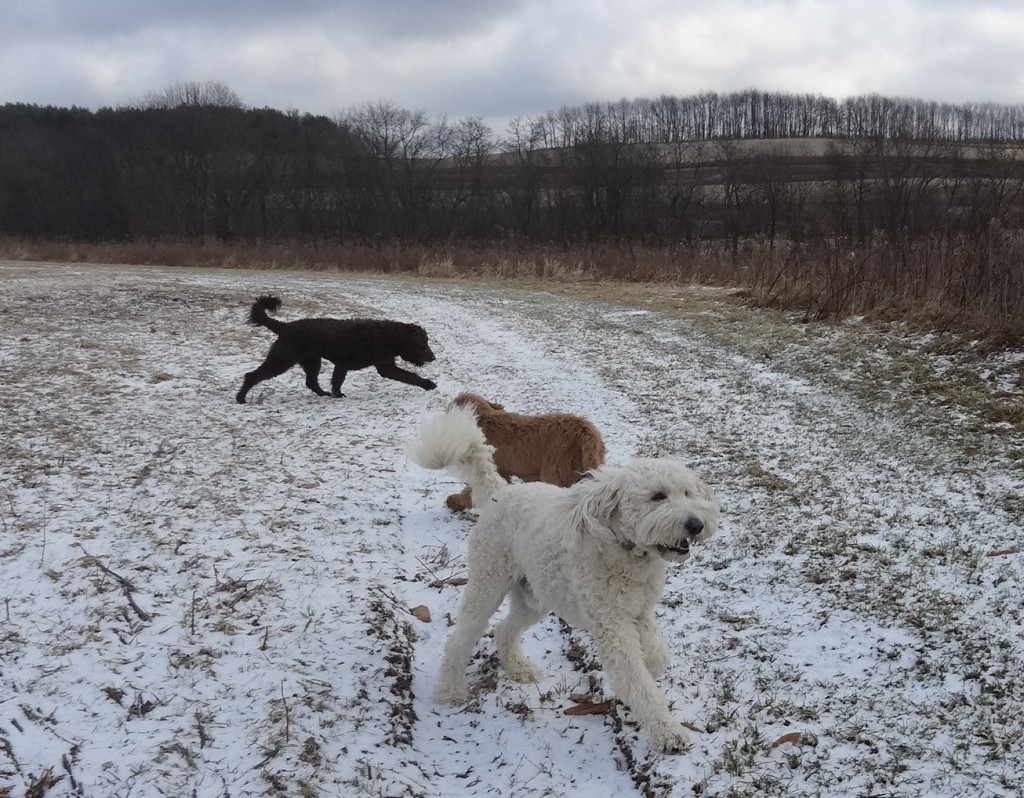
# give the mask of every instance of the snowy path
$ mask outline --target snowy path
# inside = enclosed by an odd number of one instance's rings
[[[0,796],[257,795],[790,795],[1013,796],[1024,771],[1024,642],[1021,547],[1024,495],[1012,437],[967,453],[954,416],[945,428],[892,402],[868,402],[856,386],[859,364],[822,345],[815,369],[795,370],[788,352],[757,354],[740,329],[729,332],[709,299],[707,314],[668,314],[518,291],[313,274],[0,264],[5,303],[0,351],[0,599]],[[432,705],[430,697],[449,616],[457,609],[469,522],[442,508],[453,480],[411,467],[401,450],[424,420],[465,388],[522,411],[568,410],[589,416],[604,433],[613,462],[637,455],[681,455],[715,486],[724,505],[721,531],[687,566],[673,570],[659,616],[674,659],[662,683],[679,718],[698,727],[695,749],[675,758],[653,755],[621,707],[613,716],[567,717],[568,694],[603,688],[583,635],[565,633],[553,617],[531,630],[525,647],[548,673],[541,685],[524,687],[505,680],[485,640],[470,674],[482,687],[477,707],[462,713]],[[419,321],[438,345],[438,362],[422,370],[440,385],[430,394],[362,372],[350,375],[344,401],[315,398],[294,372],[256,387],[244,408],[232,401],[242,374],[257,365],[272,337],[243,323],[247,302],[267,290],[283,296],[281,317],[371,315]],[[430,609],[429,624],[408,614],[418,604]]]

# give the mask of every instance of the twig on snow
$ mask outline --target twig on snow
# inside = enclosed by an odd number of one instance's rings
[[[151,615],[139,607],[135,601],[133,595],[133,586],[131,582],[110,569],[108,567],[97,561],[97,564],[99,568],[117,580],[121,586],[129,605],[142,620],[147,622],[151,620]]]
[[[285,741],[286,743],[290,741],[290,715],[288,706],[285,695],[284,680],[282,680],[280,690],[281,688],[281,696],[285,719]]]
[[[149,622],[152,618],[151,614],[140,608],[136,602],[133,595],[134,587],[130,580],[120,575],[105,565],[96,557],[85,552],[88,558],[88,562],[97,566],[100,570],[114,578],[119,584],[131,608],[138,616],[142,621]]]

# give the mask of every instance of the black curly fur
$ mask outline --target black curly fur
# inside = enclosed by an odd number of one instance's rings
[[[315,318],[284,322],[267,315],[281,306],[281,299],[270,295],[262,295],[253,302],[248,317],[249,323],[267,328],[278,335],[262,364],[255,370],[247,373],[236,397],[237,403],[245,403],[247,394],[252,387],[262,381],[278,376],[298,364],[305,370],[307,387],[319,395],[343,397],[340,388],[348,372],[374,366],[381,376],[430,390],[435,388],[436,384],[398,366],[395,362],[398,357],[417,366],[434,361],[425,330],[419,325],[387,320]],[[322,358],[334,363],[330,395],[320,387],[318,380]]]
[[[279,298],[269,295],[264,295],[257,298],[251,307],[248,319],[248,322],[253,325],[258,325],[267,326],[267,312],[273,312],[280,308],[282,302]]]

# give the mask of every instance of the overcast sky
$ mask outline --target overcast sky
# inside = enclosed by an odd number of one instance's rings
[[[501,134],[508,119],[590,101],[755,89],[842,97],[872,93],[943,101],[1024,103],[1024,0],[459,0],[0,0],[0,101],[82,107],[118,106],[178,83],[216,81],[230,87],[246,105],[332,115],[367,102],[385,100],[453,119],[480,116]]]

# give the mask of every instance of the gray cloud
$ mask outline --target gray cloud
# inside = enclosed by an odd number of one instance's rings
[[[79,0],[8,0],[9,4],[0,14],[6,30],[41,37],[96,37],[123,36],[154,28],[183,29],[215,29],[249,31],[323,24],[338,28],[355,30],[374,39],[437,37],[457,35],[480,29],[500,18],[514,13],[525,4],[525,0],[462,0],[432,3],[421,0],[388,0],[384,2],[360,2],[356,0],[291,0],[285,4],[278,0],[179,0],[171,4],[163,0],[98,0],[86,3]]]
[[[358,2],[354,0],[296,0],[288,4],[266,0],[182,0],[174,5],[153,0],[8,0],[0,6],[0,100],[83,106],[117,105],[177,82],[215,80],[230,86],[247,104],[328,114],[380,98],[452,117],[481,116],[500,127],[511,116],[537,114],[586,101],[751,88],[841,96],[874,93],[950,101],[1024,102],[1024,5],[1008,0],[903,0],[721,0],[714,2],[667,0],[490,0]]]

